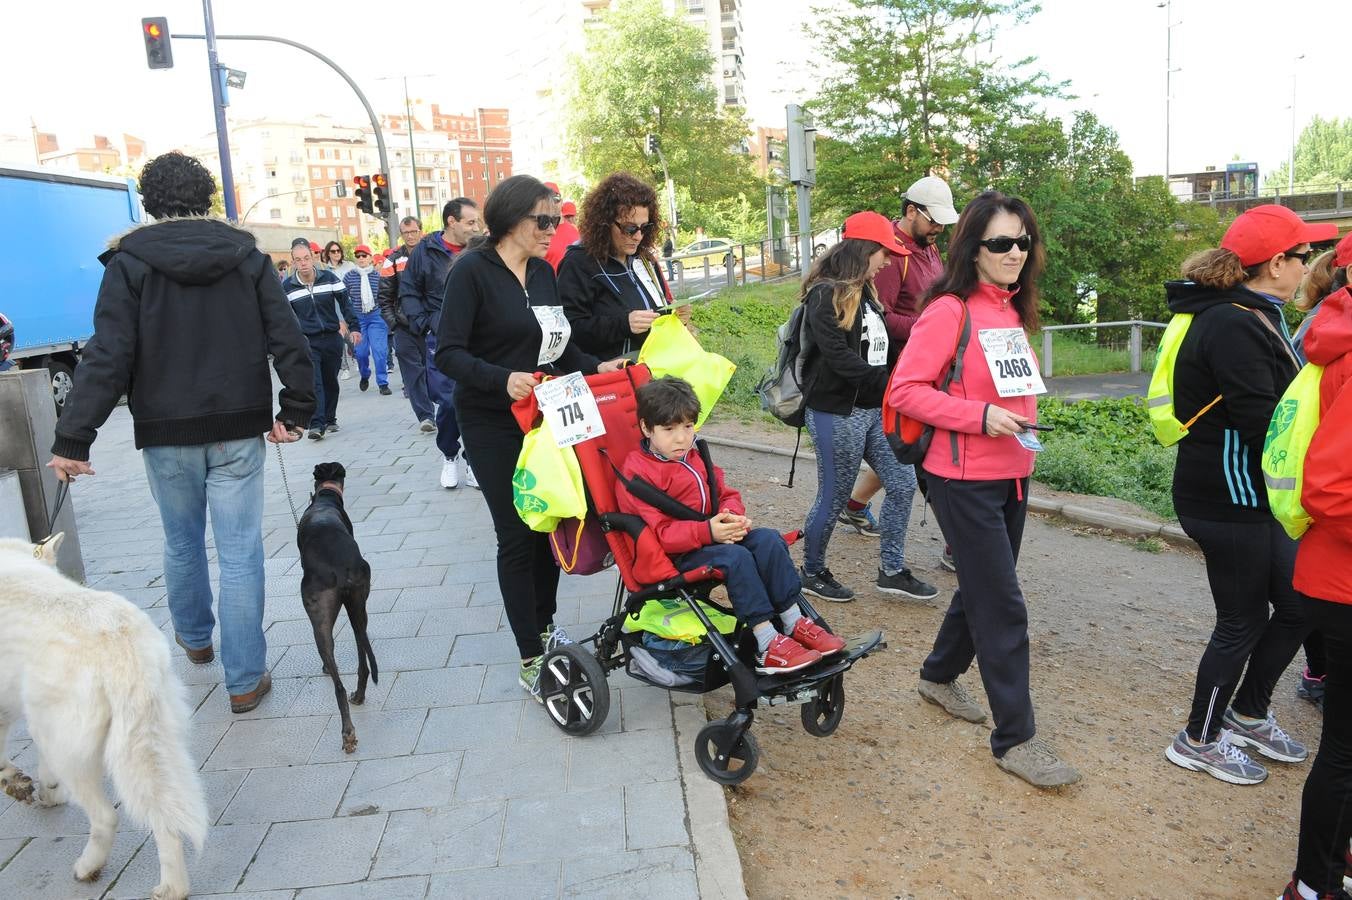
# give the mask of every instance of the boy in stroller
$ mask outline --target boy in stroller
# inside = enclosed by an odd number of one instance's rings
[[[752,629],[758,647],[756,671],[763,674],[779,674],[798,671],[842,650],[846,642],[800,613],[801,580],[781,534],[769,528],[753,528],[738,492],[726,485],[723,471],[695,447],[695,426],[701,404],[688,382],[669,376],[643,384],[635,393],[643,445],[625,458],[616,487],[616,499],[621,511],[641,517],[681,572],[712,565],[723,571],[728,594],[736,616]],[[783,629],[782,634],[771,621],[777,618]]]

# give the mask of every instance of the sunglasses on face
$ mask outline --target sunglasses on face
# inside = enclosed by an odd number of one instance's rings
[[[1288,251],[1284,255],[1285,257],[1299,260],[1302,265],[1307,265],[1311,256],[1315,255],[1317,251],[1310,249],[1303,252]]]
[[[355,257],[359,259],[362,258],[369,258],[371,254],[361,253],[355,253]]]
[[[641,231],[645,236],[653,233],[656,229],[657,225],[653,222],[645,223],[641,225],[630,223],[625,223],[615,222],[613,223],[626,237],[632,237]]]
[[[562,220],[561,216],[545,214],[538,214],[526,217],[529,220],[533,220],[539,230],[544,231],[553,228],[557,228]]]
[[[1025,234],[1016,238],[1006,237],[1000,237],[982,240],[977,243],[995,254],[1002,254],[1007,253],[1016,246],[1020,251],[1027,252],[1031,247],[1034,239],[1029,235]]]

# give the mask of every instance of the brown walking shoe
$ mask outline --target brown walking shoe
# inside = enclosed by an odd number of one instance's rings
[[[1041,737],[1034,737],[1010,749],[1005,755],[995,760],[997,766],[1039,788],[1061,787],[1078,782],[1081,778],[1080,773],[1062,760]]]
[[[237,714],[249,712],[256,708],[264,697],[270,692],[272,684],[270,673],[264,672],[257,685],[253,691],[240,695],[230,695],[231,711]]]
[[[205,647],[197,649],[189,647],[179,635],[175,634],[175,640],[178,645],[185,650],[188,659],[193,663],[197,665],[205,665],[214,661],[214,651],[211,643]]]

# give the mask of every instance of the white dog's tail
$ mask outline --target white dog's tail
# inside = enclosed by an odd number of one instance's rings
[[[179,835],[201,851],[209,824],[203,789],[187,749],[187,711],[183,688],[170,669],[169,654],[162,636],[152,631],[149,640],[138,634],[127,647],[136,657],[128,684],[104,684],[105,690],[123,692],[121,696],[109,696],[111,718],[105,750],[106,767],[129,815],[157,832],[163,831]]]

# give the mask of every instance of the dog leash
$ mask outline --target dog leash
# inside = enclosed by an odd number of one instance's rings
[[[56,529],[56,521],[69,493],[69,480],[59,480],[58,484],[56,501],[52,512],[48,520],[48,535],[34,546],[34,558],[41,558],[43,549],[54,538]]]
[[[295,525],[298,530],[299,524],[299,518],[287,477],[286,468],[284,464],[282,451],[280,443],[274,444],[278,460],[285,492]]]

